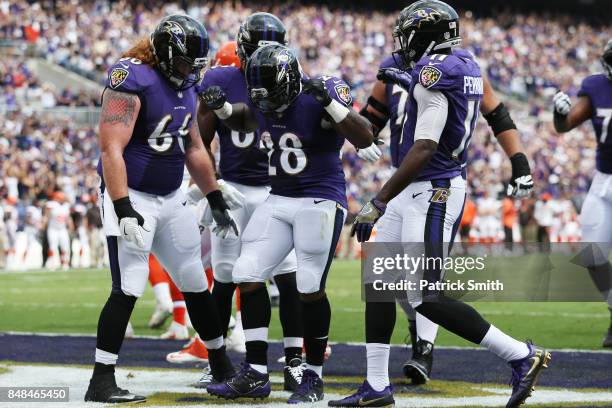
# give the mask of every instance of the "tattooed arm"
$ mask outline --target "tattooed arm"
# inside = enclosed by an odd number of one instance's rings
[[[101,154],[104,181],[110,197],[114,200],[128,196],[127,175],[123,154],[124,149],[131,137],[141,104],[137,95],[106,89],[103,96],[99,127]]]

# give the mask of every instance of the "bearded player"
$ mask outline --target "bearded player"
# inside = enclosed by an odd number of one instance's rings
[[[240,285],[243,321],[247,347],[246,361],[237,375],[226,383],[209,385],[208,392],[225,398],[248,397],[267,397],[271,390],[267,367],[267,337],[270,320],[270,301],[265,289],[265,280],[290,252],[295,249],[298,264],[296,278],[302,309],[306,365],[299,388],[289,398],[288,403],[320,401],[323,397],[322,368],[329,330],[331,315],[330,305],[325,291],[325,283],[346,212],[345,180],[340,159],[340,150],[345,138],[359,148],[369,147],[373,141],[371,126],[367,120],[349,108],[352,103],[349,86],[342,80],[332,77],[306,79],[302,74],[298,60],[291,50],[281,45],[267,45],[256,50],[248,61],[245,71],[249,104],[230,104],[220,87],[211,87],[204,92],[203,99],[207,105],[228,127],[240,131],[258,131],[268,152],[271,195],[256,210],[243,234],[241,254],[234,267],[233,278]]]
[[[444,258],[458,226],[465,199],[467,150],[483,95],[483,86],[479,65],[471,57],[454,55],[452,48],[460,43],[458,15],[452,7],[440,1],[422,1],[417,7],[402,10],[393,37],[399,41],[398,55],[405,66],[412,68],[409,72],[396,69],[381,69],[379,79],[396,82],[407,90],[409,103],[403,129],[399,157],[399,168],[376,196],[362,208],[352,226],[360,243],[369,240],[373,225],[381,218],[376,239],[383,242],[411,242],[424,244],[426,258]],[[487,322],[471,307],[437,292],[424,292],[419,297],[409,296],[411,306],[420,314],[463,338],[484,346],[509,363],[512,368],[513,390],[508,406],[516,407],[527,398],[550,357],[548,352],[533,345],[515,340]],[[390,302],[366,302],[367,379],[356,393],[344,399],[330,402],[330,406],[350,407],[367,405],[380,407],[394,404],[388,373],[389,345],[395,322],[395,304]],[[439,282],[443,277],[443,270],[430,268],[423,271],[430,282]]]
[[[195,215],[187,208],[184,194],[179,190],[185,164],[195,182],[205,192],[217,224],[216,231],[221,234],[237,230],[214,176],[214,171],[200,137],[195,120],[197,96],[194,88],[207,61],[208,35],[203,25],[190,17],[182,15],[172,15],[162,19],[149,39],[142,39],[111,68],[103,95],[100,128],[101,158],[97,169],[102,179],[100,190],[104,229],[107,237],[113,289],[99,317],[94,371],[84,400],[109,403],[145,401],[145,397],[133,394],[116,386],[114,371],[125,330],[135,303],[145,290],[148,274],[148,258],[151,251],[169,273],[184,295],[193,326],[205,343],[208,350],[212,373],[216,381],[223,381],[234,373],[226,354],[217,309],[207,286],[200,257],[200,235]]]
[[[596,161],[596,172],[581,211],[580,220],[582,227],[582,241],[601,244],[603,253],[591,261],[585,262],[590,274],[598,289],[607,301],[611,316],[610,326],[603,342],[603,347],[612,347],[612,292],[610,285],[612,274],[612,267],[608,259],[610,249],[609,245],[612,241],[612,227],[609,221],[612,216],[612,99],[612,39],[607,42],[601,58],[601,62],[604,69],[603,73],[592,75],[584,79],[578,94],[578,102],[573,107],[570,97],[560,90],[554,97],[554,125],[557,132],[562,133],[568,132],[589,119],[591,120],[597,140]]]

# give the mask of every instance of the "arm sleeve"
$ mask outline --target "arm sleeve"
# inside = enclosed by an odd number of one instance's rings
[[[417,103],[417,118],[414,136],[414,140],[425,139],[433,140],[437,143],[439,142],[442,132],[446,124],[448,113],[448,101],[445,95],[439,91],[433,91],[425,89],[421,84],[415,84],[413,95]]]

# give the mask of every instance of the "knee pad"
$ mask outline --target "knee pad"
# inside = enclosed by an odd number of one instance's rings
[[[235,262],[232,274],[233,280],[235,283],[250,282],[263,282],[266,280],[258,272],[258,264],[256,258],[252,256],[248,255],[241,255]]]
[[[183,264],[173,276],[174,282],[181,292],[190,292],[199,293],[208,290],[207,280],[204,273],[201,262],[197,261]]]
[[[224,283],[229,283],[233,282],[232,274],[234,267],[234,262],[216,262],[213,266],[213,272],[215,280]]]

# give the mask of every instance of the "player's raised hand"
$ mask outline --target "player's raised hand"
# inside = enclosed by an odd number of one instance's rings
[[[216,190],[207,194],[206,196],[210,209],[212,217],[216,225],[211,231],[224,240],[226,238],[232,233],[237,237],[239,237],[240,232],[230,212],[229,207],[223,197],[221,190]]]
[[[146,222],[141,214],[134,209],[128,196],[121,198],[113,201],[113,206],[119,222],[121,236],[128,242],[133,242],[140,248],[144,248],[145,244],[142,230],[148,232],[152,231],[150,227]]]
[[[212,86],[207,88],[204,92],[200,93],[200,97],[209,110],[217,110],[222,108],[227,100],[227,98],[223,90],[218,86]]]
[[[380,68],[377,74],[377,79],[381,81],[386,84],[396,84],[408,91],[412,82],[412,78],[410,73],[400,69],[396,68]]]
[[[303,91],[305,94],[309,94],[313,96],[316,100],[324,106],[328,106],[332,101],[332,99],[328,91],[322,78],[312,78],[310,79],[302,79]]]
[[[376,138],[374,142],[368,147],[363,149],[358,149],[357,152],[358,157],[362,159],[373,163],[380,159],[382,152],[378,146],[385,143],[381,139]]]
[[[572,105],[570,97],[565,93],[561,91],[558,91],[553,98],[554,110],[559,114],[564,115],[568,115],[571,109]]]
[[[534,184],[529,164],[526,156],[522,153],[517,153],[511,157],[512,171],[512,176],[507,188],[507,195],[519,198],[527,197],[533,189]]]
[[[375,199],[373,199],[364,205],[355,219],[352,225],[351,232],[351,236],[357,236],[358,242],[364,242],[369,240],[373,227],[377,221],[385,212],[386,208],[385,204]]]

